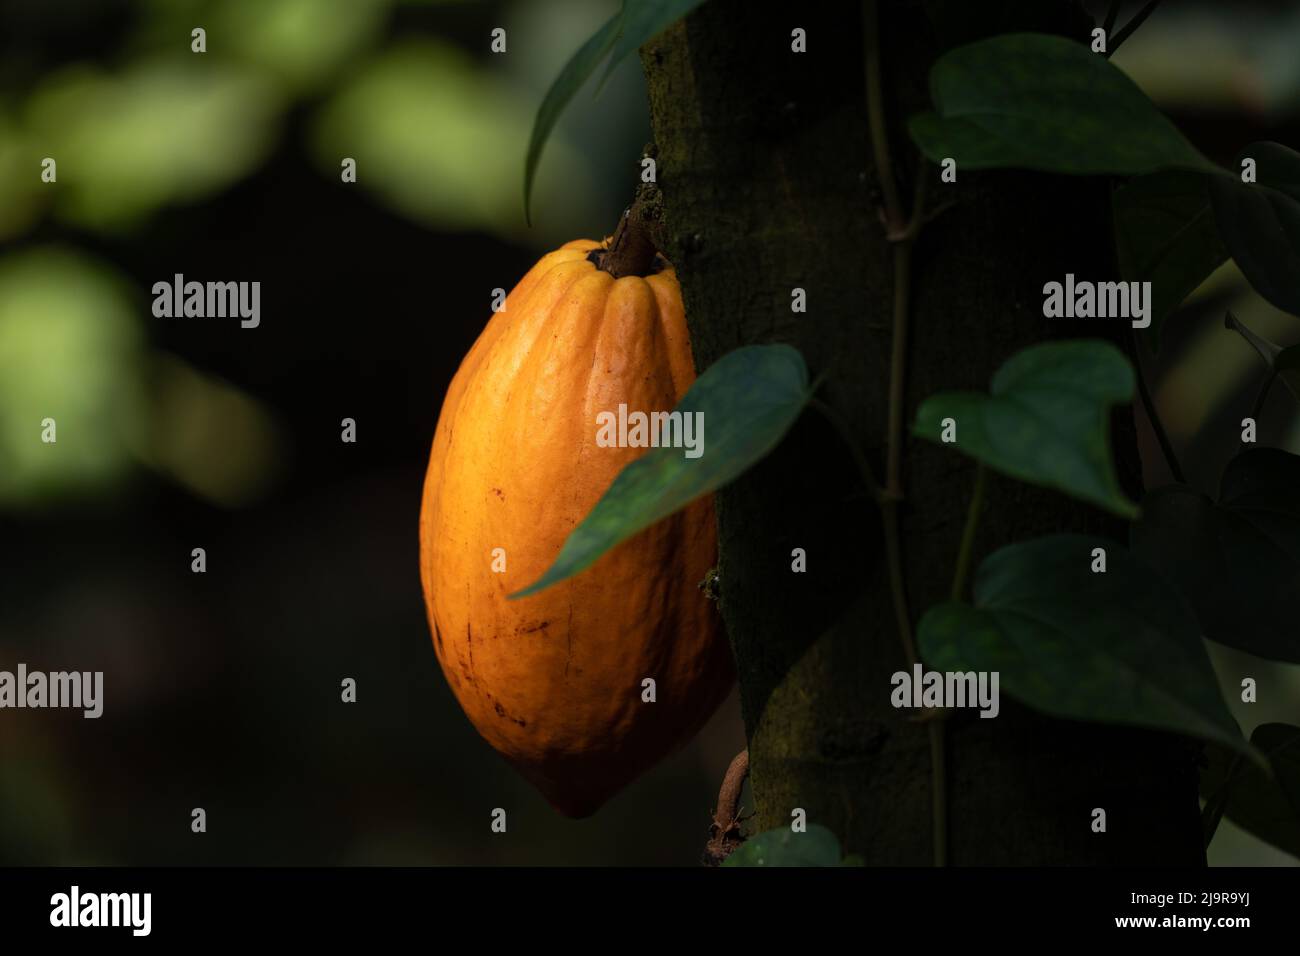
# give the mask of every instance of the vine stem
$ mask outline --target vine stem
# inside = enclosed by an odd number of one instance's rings
[[[834,426],[853,458],[870,496],[878,502],[883,501],[884,491],[876,479],[874,471],[847,423],[835,409],[820,399],[813,397],[808,400],[808,404],[819,412]]]
[[[1149,422],[1155,434],[1172,477],[1179,483],[1187,483],[1178,457],[1165,429],[1157,407],[1148,385],[1145,369],[1147,363],[1143,360],[1141,343],[1136,333],[1131,331],[1135,355],[1139,358],[1136,374],[1138,392]]]
[[[918,662],[913,638],[906,592],[901,543],[900,508],[904,493],[902,478],[902,427],[905,396],[906,352],[910,302],[911,240],[905,240],[894,245],[893,256],[894,287],[893,295],[892,351],[890,366],[887,436],[887,455],[885,493],[881,500],[884,524],[892,601],[901,643],[909,668]]]
[[[893,312],[887,430],[887,457],[884,494],[880,497],[892,602],[902,650],[910,668],[918,662],[906,594],[899,507],[904,497],[902,472],[907,353],[913,247],[926,220],[924,208],[927,180],[923,157],[918,161],[913,206],[906,220],[894,171],[884,106],[878,0],[862,0],[864,59],[869,126],[877,176],[884,205],[883,217],[887,239],[893,243]],[[947,862],[947,816],[944,720],[927,720],[931,759],[932,837],[934,865],[943,867]]]
[[[987,471],[982,463],[977,463],[976,468],[974,485],[957,559],[951,595],[953,602],[962,600],[966,591],[973,557],[974,543],[987,483]]]
[[[1117,22],[1119,14],[1125,0],[1112,0],[1103,27],[1108,41],[1107,45],[1109,46],[1109,39]]]
[[[881,69],[878,0],[863,0],[864,58],[869,126],[874,158],[885,209],[887,230],[902,228],[904,220],[900,194],[894,174],[884,108]]]
[[[1113,42],[1110,41],[1110,32],[1107,28],[1107,58],[1113,55],[1126,40],[1143,24],[1159,5],[1162,0],[1150,0],[1138,13],[1134,15],[1115,36]],[[1117,10],[1111,11],[1117,15]]]

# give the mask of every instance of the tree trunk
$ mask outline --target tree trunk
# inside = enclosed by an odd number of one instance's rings
[[[804,4],[772,18],[742,0],[712,0],[643,49],[666,220],[665,251],[678,269],[699,368],[743,344],[785,342],[800,348],[814,376],[826,375],[819,396],[846,419],[880,475],[883,461],[891,343],[892,251],[879,218],[880,197],[868,133],[861,14],[855,4]],[[906,667],[892,611],[879,509],[864,492],[842,439],[822,417],[809,411],[772,456],[718,495],[721,605],[737,662],[759,830],[787,825],[799,807],[871,864],[927,864],[932,858],[930,750],[925,726],[890,705],[891,674]],[[1205,863],[1199,828],[1195,744],[1169,735],[1049,719],[1003,697],[1001,716],[989,721],[959,714],[947,721],[949,860],[956,864]],[[993,371],[1019,348],[1051,338],[1105,335],[1127,343],[1120,323],[1077,323],[1043,318],[1041,288],[1068,273],[1116,279],[1106,181],[959,170],[957,184],[941,185],[932,166],[932,205],[957,202],[926,227],[914,255],[906,404],[909,423],[920,400],[943,389],[986,389]],[[903,550],[912,621],[947,596],[974,474],[973,463],[953,450],[907,439],[904,462]],[[885,95],[895,166],[905,197],[919,168],[904,120],[927,105],[927,75],[941,43],[918,2],[882,2]],[[1127,539],[1123,523],[1055,493],[991,476],[975,557],[1015,541],[1068,530]],[[1034,27],[1084,37],[1091,24],[1073,2],[1039,0],[1033,22],[984,22],[993,33]],[[1131,409],[1112,425],[1118,465],[1130,494],[1139,494],[1140,471]],[[808,53],[791,52],[791,29],[806,29]],[[806,549],[807,573],[792,573],[793,548]],[[1092,809],[1106,810],[1107,833],[1092,832]],[[807,313],[791,311],[795,287],[806,289]]]

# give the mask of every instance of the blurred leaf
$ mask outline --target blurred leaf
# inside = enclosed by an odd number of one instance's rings
[[[1135,376],[1128,360],[1115,346],[1099,340],[1073,340],[1030,347],[1013,356],[994,374],[989,395],[970,392],[941,393],[924,401],[918,410],[914,434],[942,444],[943,419],[954,418],[956,441],[949,446],[1011,477],[1058,490],[1124,517],[1133,517],[1138,509],[1124,496],[1114,472],[1109,445],[1109,408],[1131,400]]]
[[[954,158],[962,169],[1010,167],[1074,174],[1143,174],[1167,168],[1215,169],[1117,66],[1078,42],[1045,34],[1018,33],[998,36],[952,50],[939,58],[931,69],[930,82],[934,111],[914,116],[909,124],[913,138],[932,161]]]
[[[526,219],[531,223],[530,204],[534,177],[543,147],[562,112],[574,94],[584,85],[600,62],[613,47],[622,29],[628,8],[625,2],[619,12],[582,45],[561,71],[541,102],[534,121],[526,153],[524,177],[524,210]]]
[[[810,394],[807,369],[798,350],[786,345],[754,345],[741,347],[722,357],[696,380],[675,408],[685,416],[700,413],[709,430],[700,432],[702,455],[688,459],[681,448],[655,447],[625,467],[579,526],[567,538],[556,561],[538,581],[510,596],[514,598],[534,593],[586,569],[603,554],[636,533],[686,506],[693,500],[734,480],[776,447],[801,412]]]
[[[841,865],[841,849],[838,839],[829,829],[818,824],[810,824],[805,832],[797,833],[784,826],[750,837],[723,862],[723,867],[833,867]]]
[[[349,82],[318,112],[313,135],[316,157],[326,176],[337,183],[342,158],[356,158],[358,184],[404,215],[440,231],[481,230],[512,238],[525,234],[522,212],[517,201],[518,157],[525,147],[528,116],[520,92],[453,48],[431,41],[418,41],[392,48],[356,71]],[[584,157],[557,139],[552,146],[563,151],[563,175],[555,173],[556,188],[547,196],[544,235],[529,238],[569,241],[594,218],[592,198],[582,186],[590,170]]]
[[[624,0],[619,12],[584,43],[563,68],[543,98],[534,121],[525,161],[524,186],[524,209],[526,217],[531,224],[530,207],[534,177],[542,150],[559,117],[577,91],[585,84],[602,60],[609,56],[607,67],[597,86],[597,90],[603,87],[612,72],[628,55],[701,4],[704,0]]]
[[[1150,281],[1152,285],[1152,317],[1148,334],[1154,350],[1158,352],[1160,333],[1164,321],[1208,277],[1228,258],[1227,249],[1218,235],[1205,175],[1181,170],[1168,170],[1130,180],[1113,193],[1114,226],[1119,264],[1124,281]]]
[[[268,411],[261,404],[238,388],[202,373],[175,357],[160,354],[153,363],[154,407],[150,443],[140,452],[149,464],[200,497],[228,508],[247,506],[265,492],[280,469],[279,450],[286,446],[286,437],[279,433]]]
[[[134,64],[121,75],[109,75],[87,67],[76,67],[43,84],[27,103],[27,125],[45,152],[58,162],[57,210],[63,217],[90,228],[114,228],[131,225],[163,205],[196,200],[226,187],[253,170],[267,153],[282,101],[277,91],[255,73],[188,55]]]
[[[1205,637],[1267,659],[1300,663],[1300,476],[1300,457],[1273,448],[1250,449],[1230,461],[1223,474],[1218,504],[1188,485],[1173,485],[1153,490],[1143,499],[1142,518],[1130,528],[1133,550],[1177,588],[1195,611]]]
[[[15,505],[98,489],[122,477],[132,465],[131,444],[139,440],[145,429],[145,402],[137,381],[142,354],[142,335],[126,288],[110,271],[85,257],[57,248],[41,248],[0,258],[0,505]],[[42,442],[42,420],[55,419],[56,442]]]
[[[1276,143],[1259,142],[1243,151],[1239,159],[1253,158],[1257,165],[1257,183],[1243,183],[1237,173],[1216,176],[1211,179],[1211,195],[1219,231],[1233,258],[1257,292],[1276,307],[1293,315],[1300,316],[1300,154]]]
[[[624,23],[604,73],[598,85],[598,89],[603,86],[616,67],[629,55],[702,4],[705,0],[625,0],[623,13]]]
[[[46,866],[78,862],[68,851],[78,828],[66,794],[75,791],[60,769],[57,751],[51,743],[34,734],[30,726],[25,728],[28,740],[36,739],[38,747],[26,742],[26,747],[8,745],[0,749],[0,760],[6,771],[0,775],[0,866]]]
[[[1068,719],[1133,725],[1173,731],[1223,743],[1258,760],[1241,735],[1223,699],[1194,616],[1176,592],[1119,544],[1108,539],[1058,534],[1002,548],[981,562],[974,585],[974,606],[952,601],[930,609],[920,620],[918,647],[929,666],[946,672],[998,672],[1001,689],[1037,710]],[[1106,572],[1092,572],[1094,548],[1106,549]]]
[[[0,241],[19,236],[35,222],[46,203],[55,195],[57,185],[40,182],[41,162],[45,157],[37,154],[36,149],[11,115],[0,108]]]
[[[370,47],[381,31],[390,0],[250,0],[223,0],[211,10],[209,32],[210,50],[256,64],[296,87],[315,87],[360,51]]]
[[[1226,814],[1236,824],[1259,838],[1296,856],[1300,856],[1300,728],[1280,723],[1269,723],[1258,726],[1250,737],[1251,744],[1265,755],[1273,772],[1271,777],[1260,768],[1246,763],[1234,753],[1213,745],[1207,747],[1208,766],[1201,778],[1201,792],[1207,801],[1206,811],[1210,816]],[[1213,835],[1213,830],[1207,825],[1208,837]],[[1218,821],[1207,818],[1207,824]]]

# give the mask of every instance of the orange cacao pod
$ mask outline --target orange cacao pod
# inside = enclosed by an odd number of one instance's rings
[[[458,701],[480,734],[542,792],[554,807],[570,816],[587,816],[639,775],[691,738],[717,707],[733,683],[732,662],[716,609],[698,586],[717,559],[712,497],[703,498],[612,549],[585,571],[528,597],[506,598],[539,578],[621,469],[645,449],[597,446],[596,415],[623,405],[648,412],[671,410],[696,378],[679,287],[670,265],[651,275],[614,278],[587,258],[600,244],[580,239],[544,256],[518,284],[484,329],[451,382],[440,414],[425,482],[419,530],[422,583],[437,658]],[[656,702],[643,702],[643,680],[655,680]]]

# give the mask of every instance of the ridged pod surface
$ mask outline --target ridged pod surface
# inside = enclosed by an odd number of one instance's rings
[[[454,694],[479,733],[567,816],[585,816],[694,735],[725,697],[735,677],[718,611],[699,586],[718,555],[712,497],[703,498],[613,549],[582,573],[535,594],[510,601],[506,597],[538,579],[623,467],[647,450],[596,445],[599,412],[671,410],[696,378],[679,286],[671,266],[645,277],[614,278],[587,259],[602,244],[580,239],[544,256],[522,279],[488,323],[451,381],[438,422],[425,482],[420,523],[421,574],[435,652]],[[655,680],[656,702],[643,702],[644,679]],[[493,571],[494,548],[504,549],[505,572]]]

